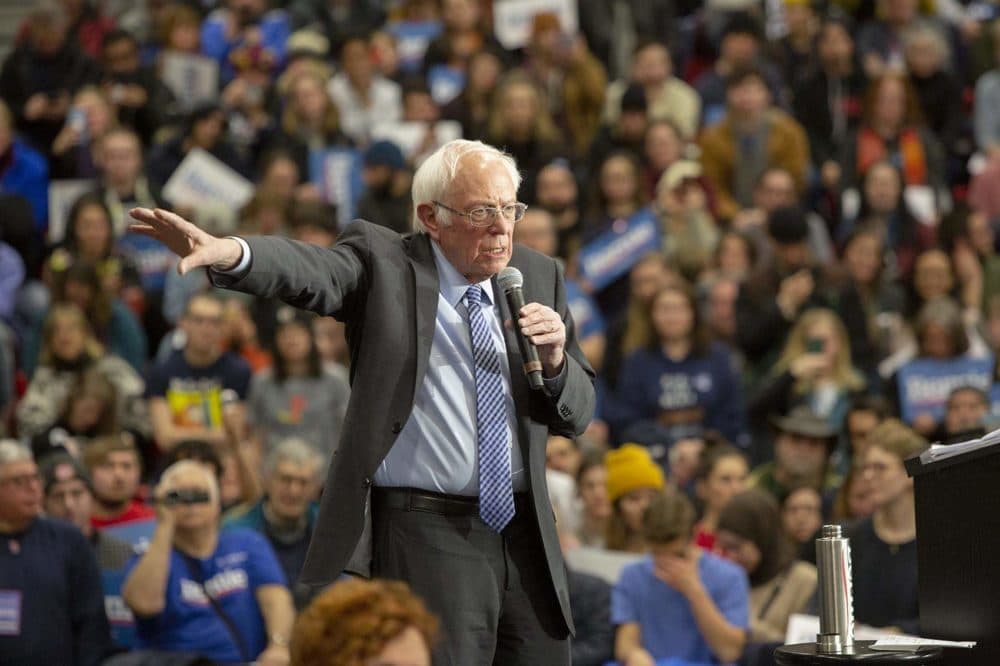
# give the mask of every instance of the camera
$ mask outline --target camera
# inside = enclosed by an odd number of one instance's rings
[[[181,489],[183,490],[169,490],[159,502],[166,506],[189,505],[204,503],[210,502],[210,494],[203,490]]]

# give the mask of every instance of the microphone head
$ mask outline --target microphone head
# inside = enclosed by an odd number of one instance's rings
[[[502,269],[498,275],[498,283],[502,291],[506,293],[514,289],[520,289],[523,284],[523,277],[521,272],[516,268],[508,266]]]

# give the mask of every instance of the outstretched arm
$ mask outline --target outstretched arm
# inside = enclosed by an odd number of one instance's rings
[[[214,237],[178,215],[162,209],[153,210],[138,208],[130,212],[137,222],[130,227],[133,231],[157,238],[181,258],[178,269],[181,274],[198,267],[208,267],[211,280],[215,286],[278,299],[297,307],[325,315],[350,316],[342,310],[351,305],[350,296],[363,286],[366,260],[370,251],[371,225],[359,222],[348,226],[335,247],[329,248],[278,237],[248,237],[241,242],[235,239]],[[235,275],[226,273],[244,263],[249,267]],[[243,243],[250,251],[244,262]]]

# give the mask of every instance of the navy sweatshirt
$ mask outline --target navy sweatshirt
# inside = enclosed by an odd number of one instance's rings
[[[718,431],[734,444],[744,445],[746,437],[745,413],[740,378],[734,368],[731,352],[721,343],[714,343],[703,355],[692,354],[680,361],[672,361],[659,349],[644,349],[635,351],[624,361],[619,379],[617,426],[619,433],[639,420],[653,420],[661,422],[699,424],[704,428]]]
[[[0,664],[7,666],[33,666],[41,664],[67,666],[98,666],[107,655],[110,645],[109,627],[105,613],[101,577],[91,545],[74,525],[45,518],[36,518],[25,531],[15,534],[0,534]]]

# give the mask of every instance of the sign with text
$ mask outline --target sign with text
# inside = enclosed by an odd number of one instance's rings
[[[192,148],[170,177],[163,189],[163,195],[172,205],[196,207],[200,205],[223,206],[235,211],[243,207],[254,195],[254,187],[252,183],[213,155],[199,148]]]
[[[573,0],[497,0],[493,5],[494,30],[496,38],[506,50],[523,48],[530,40],[533,20],[536,15],[542,13],[551,13],[558,16],[563,34],[576,34],[578,27],[577,1]]]
[[[898,372],[897,379],[901,412],[904,421],[912,424],[915,418],[922,414],[929,414],[940,422],[944,415],[947,397],[953,389],[963,386],[973,386],[988,392],[993,384],[993,357],[984,358],[961,358],[952,360],[916,359],[904,365]]]
[[[320,190],[325,200],[337,207],[338,226],[342,229],[357,215],[357,204],[364,190],[362,175],[363,162],[360,152],[354,149],[333,148],[310,152],[310,179]]]
[[[215,101],[219,93],[219,65],[215,60],[202,55],[173,52],[164,52],[161,57],[161,78],[173,93],[183,109],[191,109],[202,103]]]
[[[598,291],[629,271],[641,257],[650,252],[659,251],[661,244],[659,222],[655,213],[649,208],[644,208],[626,220],[618,220],[613,223],[612,228],[592,240],[579,251],[578,258],[580,277],[590,285],[594,291]]]

